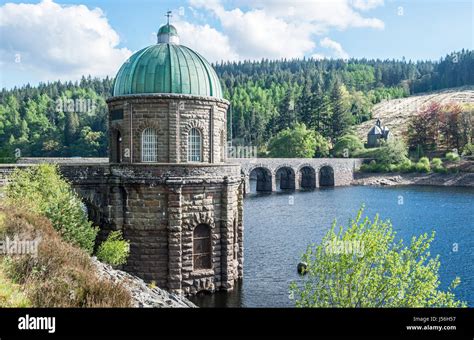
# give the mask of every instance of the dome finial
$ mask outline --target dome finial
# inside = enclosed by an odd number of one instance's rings
[[[169,23],[170,21],[170,17],[172,17],[172,12],[168,10],[165,16],[167,17],[167,24],[162,26],[159,30],[157,36],[158,40],[157,43],[164,43],[179,44],[179,37],[177,31],[175,27]]]

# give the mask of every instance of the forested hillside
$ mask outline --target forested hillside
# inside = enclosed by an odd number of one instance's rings
[[[414,62],[402,60],[316,60],[312,59],[225,63],[214,65],[223,85],[225,96],[232,104],[229,113],[229,137],[239,144],[256,145],[264,151],[270,138],[282,130],[300,123],[333,143],[353,126],[371,119],[373,105],[385,99],[406,97],[412,94],[466,85],[474,85],[474,51],[463,50],[447,56],[438,61],[426,61]],[[0,94],[0,156],[4,160],[14,156],[14,149],[20,149],[22,156],[105,156],[107,152],[107,109],[105,100],[111,93],[113,79],[93,79],[84,77],[80,82],[72,83],[53,82],[35,87],[29,85],[9,90],[3,89]]]

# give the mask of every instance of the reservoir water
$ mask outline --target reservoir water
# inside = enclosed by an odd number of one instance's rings
[[[444,290],[457,275],[461,278],[461,283],[455,290],[456,296],[467,302],[470,307],[474,307],[474,188],[427,187],[415,186],[391,187],[373,187],[354,186],[318,190],[307,192],[278,193],[246,196],[244,203],[244,278],[233,292],[220,292],[213,294],[204,294],[190,299],[201,307],[292,307],[293,303],[288,296],[288,284],[297,279],[296,266],[309,243],[319,243],[336,218],[338,225],[347,225],[348,220],[354,217],[361,205],[365,204],[364,216],[373,218],[377,212],[383,220],[390,219],[398,237],[407,242],[414,235],[436,231],[435,239],[431,245],[432,257],[439,253],[441,265],[440,270],[441,286]]]

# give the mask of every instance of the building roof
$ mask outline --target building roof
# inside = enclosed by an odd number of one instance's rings
[[[382,135],[382,131],[380,127],[376,125],[375,125],[369,130],[368,135]]]
[[[165,33],[176,35],[178,35],[177,30],[173,25],[169,24],[161,26],[158,32],[158,35],[163,34],[167,34]]]
[[[176,28],[168,24],[161,27],[158,32],[158,43],[140,50],[131,56],[122,66],[116,75],[113,92],[113,96],[137,94],[167,93],[174,94],[185,94],[201,96],[209,96],[222,99],[222,90],[220,82],[215,71],[207,60],[199,54],[186,46],[180,45]]]

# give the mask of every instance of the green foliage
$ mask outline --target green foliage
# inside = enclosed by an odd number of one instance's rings
[[[315,150],[314,157],[321,158],[329,156],[331,146],[328,140],[320,134],[316,132],[314,132],[315,142]]]
[[[31,303],[28,299],[25,293],[21,288],[21,286],[12,281],[5,273],[6,261],[10,258],[0,259],[0,308],[7,308],[14,307],[16,308],[31,307]]]
[[[6,194],[8,201],[17,206],[23,206],[43,215],[50,219],[53,226],[65,240],[82,248],[90,254],[92,253],[98,228],[91,225],[83,209],[83,204],[81,200],[66,181],[61,177],[56,166],[44,164],[43,164],[23,170],[18,169],[11,175],[11,181],[7,187]]]
[[[270,157],[281,158],[312,158],[315,154],[317,146],[320,152],[324,152],[325,145],[317,144],[316,132],[308,130],[304,124],[297,124],[292,128],[288,128],[280,132],[270,140],[268,148]],[[324,141],[320,138],[318,138],[318,142],[324,144]],[[329,151],[329,147],[327,147],[327,151]]]
[[[468,143],[464,146],[462,154],[464,156],[470,156],[474,155],[474,144]]]
[[[23,156],[47,156],[56,157],[85,156],[102,157],[107,155],[107,106],[105,100],[110,96],[113,80],[108,78],[102,80],[83,77],[81,81],[74,84],[70,82],[66,83],[54,82],[33,87],[29,85],[11,90],[2,90],[0,96],[0,162],[2,157],[14,157],[13,150],[18,148]]]
[[[377,152],[376,157],[377,162],[383,164],[383,165],[398,164],[402,163],[406,160],[408,155],[408,151],[405,144],[400,140],[392,138],[386,142],[384,142]]]
[[[353,122],[350,110],[350,99],[349,94],[346,88],[343,84],[336,83],[334,86],[330,96],[331,102],[332,111],[331,122],[331,132],[330,136],[333,142],[334,141],[345,133],[349,127]]]
[[[130,251],[130,245],[129,241],[123,239],[121,231],[111,231],[107,239],[99,246],[97,253],[97,257],[99,260],[114,266],[125,264],[129,255]]]
[[[458,153],[454,152],[448,152],[445,156],[446,160],[451,161],[459,161],[460,159],[460,157]]]
[[[355,155],[359,154],[365,150],[362,142],[358,136],[351,134],[347,134],[337,139],[332,152],[335,156],[340,157],[355,157]]]
[[[431,164],[434,168],[442,166],[442,160],[439,158],[434,158],[431,160]]]
[[[242,140],[245,145],[254,145],[260,148],[277,133],[298,123],[304,123],[308,129],[318,132],[325,138],[335,139],[346,133],[349,126],[370,119],[373,105],[383,100],[406,97],[411,94],[470,84],[474,83],[472,70],[473,51],[463,51],[456,52],[458,63],[452,63],[452,56],[447,56],[440,61],[428,61],[412,62],[389,60],[351,60],[347,63],[337,60],[268,60],[220,63],[214,66],[223,86],[224,97],[231,101],[227,130],[232,132],[232,138]],[[102,80],[83,77],[79,82],[54,82],[33,87],[28,85],[10,90],[0,90],[0,157],[12,157],[12,150],[19,148],[24,156],[95,156],[107,156],[107,109],[105,101],[111,94],[114,79],[107,78]],[[449,134],[446,142],[451,144],[459,140],[461,145],[473,132],[468,130],[467,115],[451,115],[445,131],[455,131],[454,126],[467,127],[455,135]],[[72,100],[89,100],[95,109],[86,112],[68,103]]]
[[[439,158],[433,158],[431,161],[431,170],[437,173],[447,173],[447,169],[444,167],[443,168],[443,163],[441,159]]]
[[[406,159],[400,164],[399,171],[404,173],[408,173],[414,171],[416,168],[414,164],[413,165],[410,159]]]
[[[425,234],[412,238],[410,244],[404,244],[403,240],[395,241],[395,233],[390,222],[380,220],[378,214],[372,222],[368,217],[362,219],[362,208],[354,220],[351,220],[348,226],[337,229],[335,222],[319,245],[310,245],[302,256],[302,261],[308,264],[306,275],[298,282],[292,282],[289,289],[297,307],[466,307],[465,303],[456,299],[452,291],[461,281],[456,277],[446,292],[439,289],[440,282],[438,273],[440,265],[439,256],[432,258],[429,251],[430,245],[434,238],[434,233],[430,236]]]
[[[431,171],[429,159],[426,157],[422,157],[416,164],[416,170],[419,172],[428,173]]]

